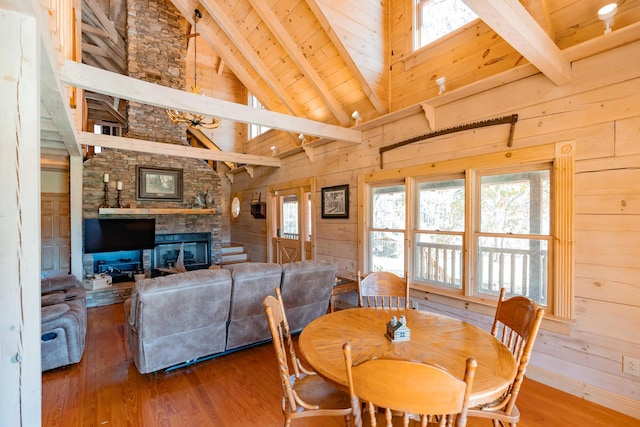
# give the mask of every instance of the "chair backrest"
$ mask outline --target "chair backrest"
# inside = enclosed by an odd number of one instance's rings
[[[283,389],[283,409],[289,412],[295,412],[297,408],[297,403],[294,395],[290,378],[292,374],[290,368],[293,368],[293,374],[296,378],[300,378],[300,363],[297,358],[294,347],[285,313],[279,288],[275,288],[276,298],[270,295],[265,297],[263,301],[263,305],[271,333],[273,346],[275,351],[279,370],[279,374]]]
[[[538,331],[545,311],[539,307],[534,301],[522,296],[516,296],[505,300],[506,289],[502,287],[500,294],[492,327],[491,334],[503,342],[513,354],[518,364],[518,370],[513,382],[504,396],[502,403],[505,413],[510,413],[513,408],[520,389]]]
[[[359,303],[360,307],[410,308],[409,289],[407,281],[393,273],[387,272],[373,272],[362,278],[360,271],[358,271]]]
[[[477,364],[474,358],[467,359],[464,378],[460,380],[439,367],[411,361],[392,359],[372,359],[353,365],[349,343],[345,343],[343,347],[353,413],[356,427],[362,426],[363,422],[360,400],[366,402],[372,427],[380,408],[384,408],[387,426],[391,426],[392,414],[402,413],[404,425],[408,425],[410,415],[419,415],[425,426],[428,419],[439,416],[443,425],[449,426],[452,420],[456,420],[456,427],[464,427],[466,423],[466,414]]]

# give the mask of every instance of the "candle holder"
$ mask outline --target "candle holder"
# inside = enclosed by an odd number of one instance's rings
[[[117,191],[116,204],[112,207],[117,208],[122,208],[121,201],[121,194],[122,190],[118,189]]]
[[[104,186],[103,190],[104,192],[103,201],[99,208],[109,208],[109,201],[108,190],[109,190],[108,186],[108,182],[104,182]]]

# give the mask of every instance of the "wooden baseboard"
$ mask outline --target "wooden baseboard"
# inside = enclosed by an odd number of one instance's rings
[[[599,387],[588,384],[567,376],[562,375],[552,371],[529,365],[526,371],[526,376],[533,380],[547,385],[606,407],[629,416],[640,419],[640,401],[629,398]]]

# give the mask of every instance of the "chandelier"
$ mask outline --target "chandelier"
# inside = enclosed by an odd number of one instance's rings
[[[185,124],[190,127],[195,128],[214,129],[220,126],[222,122],[222,119],[215,117],[211,117],[211,119],[207,121],[207,116],[193,113],[187,113],[171,109],[167,109],[166,111],[169,118],[174,124]],[[197,84],[197,39],[198,35],[197,30],[197,22],[199,18],[203,18],[201,12],[197,9],[195,9],[194,26],[194,83],[191,89],[192,93],[201,95],[201,89]]]

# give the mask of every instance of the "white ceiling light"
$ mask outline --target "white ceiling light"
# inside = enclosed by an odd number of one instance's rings
[[[603,21],[605,27],[604,34],[610,33],[614,22],[614,17],[617,12],[617,3],[611,3],[602,7],[598,12],[598,18]]]
[[[352,118],[355,122],[355,124],[357,127],[360,123],[362,119],[360,114],[357,110],[352,113]]]

